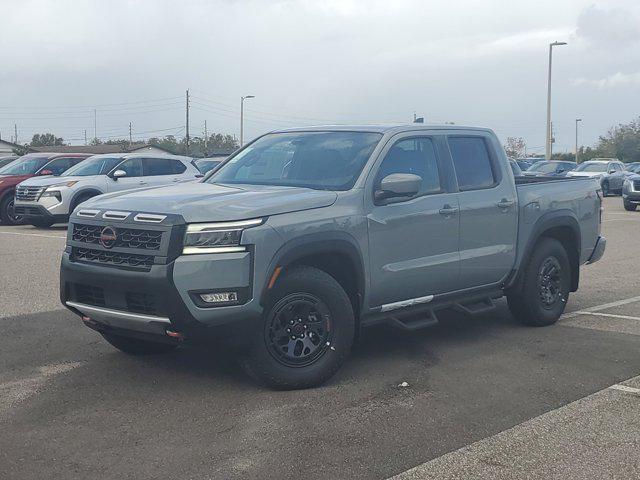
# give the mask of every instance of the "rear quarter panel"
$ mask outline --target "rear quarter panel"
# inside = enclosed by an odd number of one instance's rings
[[[539,227],[548,219],[555,217],[570,217],[576,221],[580,230],[580,263],[586,263],[594,248],[600,232],[600,202],[596,192],[600,187],[599,183],[592,179],[562,179],[564,180],[517,185],[517,192],[519,200],[518,252],[517,267],[521,265],[526,254],[530,238],[539,234]]]

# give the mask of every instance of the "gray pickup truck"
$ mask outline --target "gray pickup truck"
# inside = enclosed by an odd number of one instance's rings
[[[341,367],[362,327],[383,321],[410,331],[435,324],[440,310],[452,308],[471,314],[491,310],[495,300],[506,295],[512,315],[529,326],[553,325],[564,311],[569,293],[578,289],[580,266],[602,258],[606,241],[601,235],[602,193],[598,182],[591,179],[514,178],[497,136],[489,129],[454,126],[413,126],[349,126],[303,128],[268,133],[245,146],[201,182],[106,194],[87,201],[72,213],[61,268],[61,301],[119,350],[135,355],[170,351],[182,342],[216,342],[238,349],[243,366],[259,381],[276,388],[302,388],[322,384]]]

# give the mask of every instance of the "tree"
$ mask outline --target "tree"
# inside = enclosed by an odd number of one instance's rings
[[[41,134],[34,134],[31,141],[29,145],[33,147],[59,146],[63,146],[64,144],[63,138],[57,137],[53,134],[49,133],[45,133]]]
[[[520,158],[525,156],[526,152],[526,143],[522,137],[507,137],[506,141],[505,150],[508,157],[515,158]]]
[[[627,162],[633,162],[640,161],[640,116],[627,124],[619,124],[618,126],[610,128],[607,133],[599,138],[597,149],[599,156],[617,158],[622,161]]]

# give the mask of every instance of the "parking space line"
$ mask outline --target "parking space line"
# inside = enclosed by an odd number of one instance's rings
[[[611,389],[613,389],[621,391],[638,395],[640,395],[640,389],[632,387],[627,386],[622,384],[616,384],[609,387]]]
[[[39,234],[28,233],[16,232],[10,232],[0,231],[0,234],[10,235],[25,236],[30,236],[46,238],[53,238],[66,239],[66,236],[47,235]]]
[[[613,318],[633,320],[640,321],[640,317],[631,316],[625,315],[613,314],[598,312],[594,312],[580,311],[578,312],[574,312],[580,315],[584,315],[599,316]]]
[[[579,311],[570,312],[562,315],[561,320],[571,318],[589,313],[597,312],[608,309],[624,305],[631,303],[640,302],[640,296],[629,298],[596,306],[583,309]]]

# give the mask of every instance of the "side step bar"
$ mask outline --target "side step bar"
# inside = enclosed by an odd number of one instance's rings
[[[469,315],[480,315],[495,309],[494,299],[502,296],[501,292],[486,292],[482,295],[456,300],[436,300],[431,303],[415,302],[397,302],[404,303],[402,307],[395,309],[391,312],[383,310],[364,319],[361,325],[366,326],[382,323],[407,331],[413,331],[437,325],[439,322],[436,311],[450,309]]]

